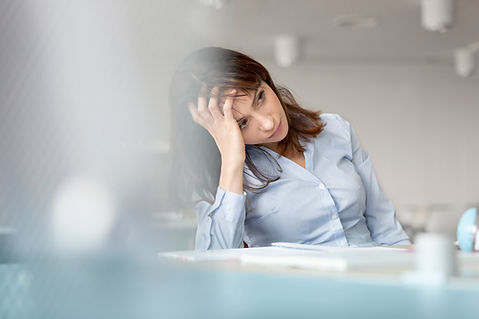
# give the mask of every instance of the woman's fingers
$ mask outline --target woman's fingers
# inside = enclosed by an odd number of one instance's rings
[[[210,100],[209,99],[208,109],[211,113],[212,117],[216,120],[218,120],[222,118],[222,115],[219,109],[218,103],[219,87],[217,86],[215,87],[214,87],[211,93]]]
[[[221,120],[231,121],[235,121],[232,112],[234,97],[236,90],[231,90],[226,98],[226,99],[222,108],[218,105],[220,88],[216,86],[212,89],[208,105],[207,102],[207,86],[203,85],[199,93],[197,106],[191,102],[187,104],[191,115],[194,121],[208,130],[209,130],[219,124]]]
[[[224,116],[226,120],[234,120],[233,114],[232,113],[232,109],[234,97],[233,97],[236,92],[236,90],[232,90],[231,92],[226,99],[225,103],[223,107]]]
[[[193,120],[197,123],[201,125],[202,125],[202,121],[201,116],[200,116],[197,108],[195,104],[191,102],[189,102],[188,105],[189,111],[191,115]]]
[[[200,114],[208,112],[207,107],[207,97],[208,93],[207,92],[207,88],[206,84],[203,84],[200,90],[200,92],[198,96],[198,110]]]

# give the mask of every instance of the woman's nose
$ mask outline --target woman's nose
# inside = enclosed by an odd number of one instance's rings
[[[274,127],[274,123],[273,119],[270,114],[266,114],[264,115],[260,115],[259,122],[260,120],[260,129],[264,131],[269,131],[273,129]]]

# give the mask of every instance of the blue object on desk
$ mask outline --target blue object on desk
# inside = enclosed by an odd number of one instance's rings
[[[458,224],[457,233],[457,239],[461,250],[466,252],[470,252],[474,251],[478,228],[477,207],[469,208],[462,216]]]

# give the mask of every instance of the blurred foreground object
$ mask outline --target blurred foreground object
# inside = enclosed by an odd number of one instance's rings
[[[467,252],[479,251],[479,243],[478,236],[479,238],[478,228],[479,220],[477,217],[477,207],[474,207],[467,210],[462,216],[458,224],[457,231],[457,239],[461,250]]]
[[[104,183],[94,178],[83,177],[81,176],[66,180],[59,188],[54,197],[51,224],[52,222],[53,234],[56,245],[63,250],[75,251],[82,250],[90,250],[101,247],[108,236],[114,223],[115,216],[114,201],[111,193]]]
[[[422,233],[418,235],[415,247],[416,253],[416,272],[424,282],[437,284],[444,283],[451,277],[457,275],[457,261],[456,250],[450,237],[442,234],[430,233]]]

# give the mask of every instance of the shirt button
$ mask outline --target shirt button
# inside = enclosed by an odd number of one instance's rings
[[[324,190],[326,188],[324,184],[320,183],[322,184],[319,184],[319,189]]]
[[[333,212],[332,217],[333,219],[337,219],[338,218],[338,214],[334,213]]]

